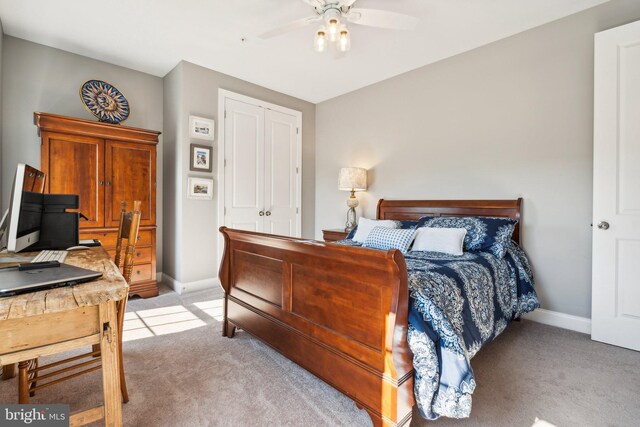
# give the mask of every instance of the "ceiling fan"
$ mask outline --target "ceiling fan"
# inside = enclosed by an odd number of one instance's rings
[[[314,15],[291,22],[283,26],[259,35],[261,39],[268,39],[308,25],[317,22],[324,21],[317,30],[314,39],[314,49],[319,52],[325,51],[330,43],[334,43],[338,50],[342,52],[348,51],[351,45],[350,36],[347,26],[347,22],[359,25],[389,29],[410,30],[414,29],[418,22],[418,18],[411,16],[384,10],[357,8],[352,7],[357,0],[301,0],[314,8]]]

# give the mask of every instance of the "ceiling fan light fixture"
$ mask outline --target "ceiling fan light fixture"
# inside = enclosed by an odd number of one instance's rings
[[[330,42],[336,42],[339,36],[339,28],[341,24],[339,19],[337,18],[331,18],[327,20],[328,33]]]
[[[350,50],[351,45],[350,36],[348,31],[346,28],[342,28],[344,29],[341,29],[338,41],[338,49],[342,52],[346,52]]]
[[[341,19],[342,15],[342,11],[334,7],[329,7],[324,13],[324,18],[328,36],[330,41],[335,43],[338,39],[340,29],[342,25]]]
[[[329,48],[334,52],[340,51],[345,52],[351,48],[350,32],[347,27],[346,23],[352,23],[363,26],[400,30],[414,30],[419,21],[417,17],[411,16],[386,10],[356,8],[352,7],[359,0],[302,0],[313,8],[314,15],[299,19],[259,35],[263,39],[271,38],[317,22],[321,23],[319,29],[314,34],[314,51],[323,52]]]
[[[320,27],[316,32],[314,39],[314,50],[317,52],[323,52],[326,50],[327,44],[327,36],[324,27]]]

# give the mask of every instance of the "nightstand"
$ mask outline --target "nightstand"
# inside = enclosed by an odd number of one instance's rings
[[[327,230],[322,230],[323,232],[323,238],[325,242],[331,242],[345,239],[349,233],[347,232],[343,229],[325,229]]]

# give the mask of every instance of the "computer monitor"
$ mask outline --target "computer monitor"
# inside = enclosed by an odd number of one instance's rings
[[[30,166],[20,163],[17,167],[11,194],[9,207],[5,222],[5,229],[2,239],[2,246],[6,246],[8,252],[18,252],[29,247],[39,240],[41,222],[43,207],[43,194],[46,174]]]

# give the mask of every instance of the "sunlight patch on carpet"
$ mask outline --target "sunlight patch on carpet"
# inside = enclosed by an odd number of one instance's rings
[[[156,336],[182,332],[188,330],[206,326],[206,323],[199,318],[185,307],[181,305],[151,309],[135,311],[125,313],[123,329],[123,341],[129,341]]]
[[[224,299],[214,299],[216,300],[205,301],[194,303],[195,306],[213,318],[218,321],[223,321],[223,307]]]

